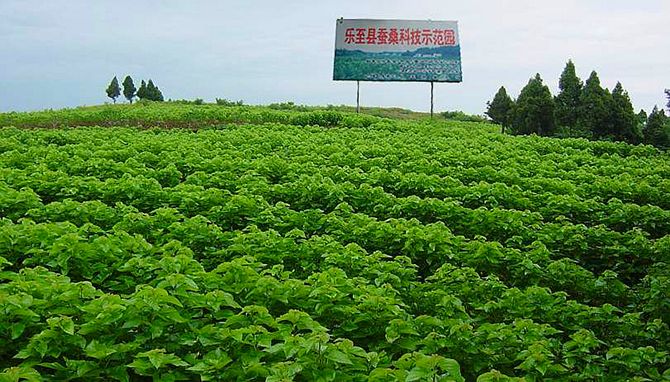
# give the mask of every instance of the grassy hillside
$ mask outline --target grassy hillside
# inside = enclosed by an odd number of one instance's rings
[[[670,156],[651,147],[573,139],[504,136],[495,125],[434,119],[402,120],[328,110],[279,110],[264,107],[166,104],[104,106],[55,111],[0,114],[0,224],[0,381],[85,379],[89,380],[430,381],[601,381],[662,380],[670,378]]]
[[[355,114],[355,107],[342,105],[325,107],[296,105],[292,103],[279,103],[266,106],[222,106],[214,104],[195,104],[191,101],[173,101],[175,102],[156,103],[142,102],[131,105],[127,104],[89,106],[68,109],[15,113],[0,113],[0,126],[9,126],[33,128],[40,127],[85,126],[128,126],[198,128],[226,123],[256,123],[275,122],[298,125],[313,124],[327,127],[332,126],[359,127],[366,126],[379,120],[371,117],[413,121],[427,121],[431,119],[429,114],[398,108],[362,107],[361,114]],[[476,120],[481,117],[467,115],[461,112],[450,112],[448,119],[456,121],[467,121]],[[436,114],[433,121],[445,120],[444,115]]]

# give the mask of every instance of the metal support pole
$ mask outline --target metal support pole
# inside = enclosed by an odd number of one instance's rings
[[[356,105],[356,113],[360,113],[360,81],[357,80],[357,86]]]
[[[433,117],[433,111],[434,99],[433,95],[434,83],[432,80],[430,83],[430,114],[431,120]]]

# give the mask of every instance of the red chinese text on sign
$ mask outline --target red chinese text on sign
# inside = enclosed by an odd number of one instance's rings
[[[403,29],[391,28],[370,28],[348,28],[345,30],[344,43],[349,44],[372,45],[399,45],[452,46],[456,44],[456,38],[454,30],[450,29],[415,29],[407,28]]]

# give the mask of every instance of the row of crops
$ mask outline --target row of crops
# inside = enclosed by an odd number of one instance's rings
[[[402,122],[345,114],[280,112],[251,108],[225,108],[231,122],[197,130],[94,127],[46,129],[2,128],[0,136],[0,381],[39,380],[133,380],[514,381],[670,380],[670,157],[650,147],[580,140],[501,136],[483,124]],[[76,113],[103,114],[115,125],[115,112],[151,115],[145,122],[135,114],[132,125],[146,126],[160,118],[183,123],[184,110],[142,107],[2,115],[0,120],[48,120]],[[296,123],[309,117],[320,123]]]

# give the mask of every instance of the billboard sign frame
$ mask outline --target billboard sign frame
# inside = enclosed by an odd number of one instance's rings
[[[333,80],[340,81],[416,82],[462,82],[460,39],[457,21],[445,20],[350,19],[340,18],[336,22],[336,32],[333,74]]]

